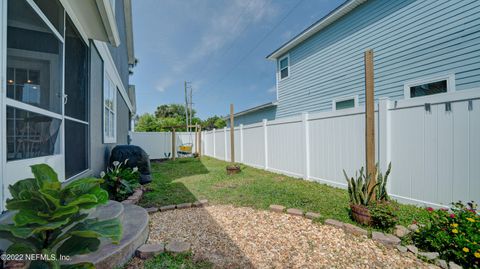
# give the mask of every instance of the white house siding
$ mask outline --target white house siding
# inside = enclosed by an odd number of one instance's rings
[[[359,95],[360,104],[364,103],[364,66],[363,53],[368,48],[374,49],[375,79],[376,98],[386,96],[394,100],[403,99],[404,82],[440,74],[455,73],[456,91],[480,87],[480,0],[369,0],[345,16],[289,51],[290,61],[290,76],[278,82],[279,103],[277,107],[276,118],[286,117],[304,112],[331,110],[332,100],[339,97]]]

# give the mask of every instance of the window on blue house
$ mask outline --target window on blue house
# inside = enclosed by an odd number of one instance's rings
[[[356,96],[351,96],[353,97],[348,97],[338,98],[334,100],[333,100],[332,104],[333,110],[339,110],[353,108],[357,106],[358,102],[358,97]]]
[[[285,56],[279,60],[279,65],[280,79],[283,79],[288,77],[289,75],[289,56],[287,55]]]
[[[405,83],[404,88],[404,93],[406,98],[413,98],[431,95],[449,92],[454,91],[455,85],[455,78],[454,73],[450,75],[440,76],[422,79]]]

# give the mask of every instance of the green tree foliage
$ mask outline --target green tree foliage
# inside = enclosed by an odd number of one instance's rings
[[[135,130],[141,132],[170,132],[172,127],[176,127],[176,131],[186,131],[186,120],[185,107],[180,104],[170,104],[158,106],[154,114],[145,113],[136,119],[136,123]],[[203,129],[209,130],[215,128],[219,129],[226,126],[226,121],[217,116],[212,117],[203,122],[199,117],[195,117],[196,111],[192,109],[192,120],[191,124],[194,125],[198,124],[202,126]]]
[[[224,118],[214,115],[216,116],[211,117],[207,119],[201,123],[202,129],[206,130],[219,129],[224,128],[227,124],[226,120]]]
[[[31,166],[34,177],[18,181],[9,187],[12,198],[7,200],[6,206],[8,210],[15,212],[13,223],[0,224],[0,238],[8,240],[12,243],[5,252],[9,254],[42,254],[50,256],[56,255],[72,256],[96,251],[99,247],[101,238],[108,238],[115,243],[120,242],[122,235],[122,227],[119,219],[100,220],[89,218],[86,210],[94,208],[108,201],[108,193],[99,186],[104,180],[95,178],[85,178],[74,181],[65,186],[61,184],[54,170],[46,164],[40,164]],[[47,261],[32,261],[31,268],[94,268],[93,264],[87,263],[78,264],[74,266],[60,266],[59,260],[52,259]]]

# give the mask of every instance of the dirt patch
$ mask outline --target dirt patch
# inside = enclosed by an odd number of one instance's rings
[[[357,237],[349,234],[345,234],[343,230],[325,225],[320,225],[302,217],[291,216],[286,214],[255,210],[250,208],[238,208],[231,206],[211,206],[203,208],[195,208],[155,213],[151,215],[150,234],[149,242],[167,242],[173,239],[184,240],[192,244],[193,258],[197,260],[207,260],[220,268],[320,268],[324,267],[365,268],[435,268],[435,266],[423,262],[410,254],[404,254],[395,249],[388,249],[365,237]]]

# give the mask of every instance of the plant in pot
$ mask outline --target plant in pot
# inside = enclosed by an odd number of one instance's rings
[[[64,186],[60,182],[54,170],[45,164],[30,166],[34,177],[18,181],[9,187],[12,198],[7,200],[6,205],[7,209],[14,212],[13,221],[0,222],[0,238],[8,240],[12,243],[6,250],[6,254],[40,254],[53,258],[49,259],[35,260],[31,262],[30,268],[94,268],[93,264],[85,263],[70,265],[60,265],[59,255],[72,256],[96,251],[100,245],[100,238],[109,238],[115,243],[119,242],[122,236],[122,227],[119,219],[100,220],[89,218],[86,210],[94,208],[108,201],[108,193],[100,187],[102,179],[92,178],[85,178],[74,181]]]
[[[348,190],[350,206],[352,217],[355,221],[361,224],[368,225],[372,225],[372,217],[369,206],[380,201],[388,201],[389,197],[386,189],[388,176],[390,175],[391,165],[390,163],[384,177],[380,171],[377,164],[376,175],[375,173],[376,183],[369,187],[371,183],[372,177],[364,173],[364,168],[362,167],[359,172],[355,174],[355,177],[348,177],[344,169],[343,171],[348,184]]]

